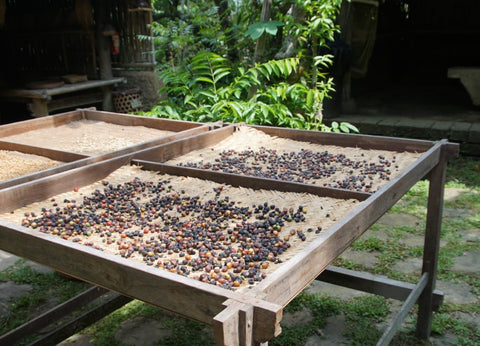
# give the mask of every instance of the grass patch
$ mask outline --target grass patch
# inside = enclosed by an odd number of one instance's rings
[[[46,308],[52,308],[54,304],[59,304],[71,298],[87,288],[88,284],[80,281],[71,279],[53,272],[45,274],[37,272],[27,265],[23,265],[25,261],[20,260],[13,266],[5,270],[0,273],[0,282],[13,281],[17,285],[26,284],[31,285],[31,289],[27,294],[12,299],[9,311],[0,318],[0,335],[23,324],[35,316],[43,312]]]

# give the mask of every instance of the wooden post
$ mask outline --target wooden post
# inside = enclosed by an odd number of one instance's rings
[[[264,346],[268,345],[268,341],[281,333],[280,321],[283,313],[281,306],[273,304],[264,303],[263,309],[259,309],[247,302],[241,302],[231,299],[229,299],[222,304],[227,307],[213,318],[214,337],[216,345],[241,346]]]
[[[98,57],[99,79],[105,80],[113,78],[110,50],[110,38],[103,34],[103,30],[107,21],[107,16],[105,10],[105,0],[99,0],[94,2],[95,6],[94,11],[95,11],[96,33],[96,42]],[[106,86],[103,91],[104,95],[102,106],[103,110],[112,111],[113,109],[113,104],[111,94],[111,87]]]
[[[441,229],[444,187],[446,179],[446,168],[447,162],[446,147],[444,144],[441,149],[439,161],[437,165],[431,170],[429,179],[430,181],[429,187],[428,204],[426,226],[424,249],[422,274],[428,272],[428,282],[422,294],[419,299],[419,306],[416,332],[417,338],[426,339],[430,336],[431,330],[433,303],[433,292],[435,288]]]

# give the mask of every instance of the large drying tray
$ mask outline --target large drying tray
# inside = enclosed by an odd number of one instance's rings
[[[11,157],[10,165],[15,165],[15,161],[26,166],[25,169],[18,169],[16,176],[4,173],[9,178],[0,182],[0,189],[34,179],[124,154],[186,137],[209,130],[210,126],[198,123],[143,117],[85,109],[0,126],[0,149],[5,154],[7,161]],[[6,164],[1,169],[10,169]],[[47,162],[47,158],[55,161]]]
[[[203,171],[200,178],[218,183],[248,188],[303,193],[339,199],[353,198],[361,201],[346,214],[325,230],[306,246],[253,287],[235,291],[204,283],[82,245],[28,229],[10,222],[0,221],[0,248],[20,256],[25,257],[86,281],[153,304],[184,316],[214,325],[215,339],[220,344],[247,344],[268,341],[280,333],[280,322],[283,308],[313,280],[417,182],[430,172],[433,180],[430,190],[427,224],[426,246],[434,248],[425,248],[427,260],[434,268],[424,267],[425,273],[418,293],[431,286],[428,282],[434,280],[436,264],[435,249],[438,245],[442,195],[446,160],[457,153],[458,147],[445,141],[435,142],[405,140],[377,137],[324,134],[305,131],[281,130],[284,134],[312,142],[331,142],[386,149],[392,147],[422,152],[419,158],[401,172],[380,190],[373,194],[302,184],[213,172]],[[118,157],[51,176],[0,191],[0,212],[7,212],[67,191],[99,181],[132,159],[125,157]],[[143,161],[144,169],[171,173],[171,169],[164,165]],[[175,174],[188,176],[194,171],[175,166]],[[428,317],[423,316],[419,322],[430,324]],[[179,147],[184,147],[184,142],[179,141]],[[196,139],[209,137],[200,135]],[[424,293],[431,298],[431,292]],[[431,305],[427,308],[431,314]]]

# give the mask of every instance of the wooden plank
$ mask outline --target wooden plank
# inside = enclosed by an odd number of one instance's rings
[[[284,306],[304,288],[317,276],[370,226],[379,218],[397,201],[420,179],[438,163],[441,145],[437,143],[434,147],[424,154],[407,170],[403,172],[382,189],[363,202],[350,213],[320,236],[302,251],[293,257],[255,287],[252,289],[258,292],[264,292],[266,300],[278,303]]]
[[[33,119],[23,121],[4,125],[0,125],[0,138],[27,132],[37,129],[49,128],[63,125],[75,121],[81,120],[81,112],[77,110],[75,111]]]
[[[443,208],[444,187],[446,179],[447,156],[445,153],[445,146],[442,146],[442,154],[439,162],[431,172],[429,178],[430,181],[428,198],[426,227],[424,245],[422,273],[428,273],[428,280],[427,285],[419,300],[419,306],[416,330],[417,337],[421,339],[428,339],[431,333],[432,313],[433,308],[432,293],[435,287],[437,272],[438,257],[440,246],[441,229]]]
[[[85,291],[47,311],[5,334],[0,336],[0,344],[5,345],[12,345],[29,335],[30,335],[47,326],[53,322],[69,314],[73,311],[82,307],[107,292],[105,289],[93,286]]]
[[[433,146],[434,142],[424,140],[408,139],[402,138],[355,134],[333,133],[315,131],[281,128],[277,127],[259,126],[251,126],[251,127],[264,132],[272,136],[284,137],[300,141],[305,141],[318,144],[327,145],[336,145],[344,147],[357,147],[365,149],[372,149],[406,152],[425,152]]]
[[[101,103],[104,97],[103,93],[100,89],[99,91],[70,95],[59,96],[59,97],[53,99],[47,103],[47,107],[49,112],[64,109],[96,104]]]
[[[391,298],[403,301],[405,300],[415,287],[415,285],[405,282],[377,276],[366,272],[355,271],[333,266],[329,266],[315,279],[317,280],[340,286],[349,288],[373,294],[381,295],[386,298]],[[433,295],[433,308],[436,312],[443,301],[444,295],[442,291],[434,290]]]
[[[0,150],[16,151],[28,154],[31,154],[51,158],[49,159],[65,162],[69,162],[79,160],[88,156],[76,153],[40,147],[18,143],[4,141],[0,140]]]
[[[234,346],[238,345],[245,346],[259,345],[272,339],[272,335],[277,336],[281,333],[280,321],[282,317],[282,311],[278,310],[277,314],[273,317],[276,323],[264,323],[264,321],[272,319],[272,316],[264,316],[263,311],[259,310],[252,306],[247,304],[232,300],[228,300],[223,304],[227,306],[224,310],[214,317],[213,324],[215,342],[219,345],[230,345]]]
[[[168,174],[193,177],[217,182],[223,184],[227,184],[236,187],[245,187],[255,189],[264,189],[288,192],[301,192],[313,194],[321,196],[342,199],[357,199],[362,201],[370,197],[371,194],[363,192],[352,191],[344,189],[338,189],[303,183],[289,182],[271,179],[225,173],[193,168],[176,166],[140,160],[132,160],[133,163],[136,163],[145,169],[157,171]]]
[[[226,308],[214,317],[213,321],[214,341],[218,345],[240,346],[239,333],[239,309],[242,304],[234,301],[233,302],[229,301]]]
[[[144,116],[140,116],[102,111],[93,111],[88,109],[84,111],[85,119],[101,121],[126,126],[142,126],[164,130],[177,132],[206,125],[207,124],[186,121],[182,121],[159,118],[153,118]]]
[[[182,316],[209,324],[213,324],[213,318],[224,309],[223,302],[229,298],[252,306],[265,325],[261,331],[274,330],[281,314],[282,307],[276,304],[243,295],[239,293],[176,274],[94,249],[84,245],[64,240],[59,237],[34,231],[0,220],[0,248],[15,255],[29,259],[81,280],[112,290],[126,296],[135,298],[176,313]],[[273,338],[274,334],[266,337]]]
[[[63,192],[72,190],[75,187],[79,187],[90,184],[102,179],[129,161],[128,157],[123,156],[83,167],[74,169],[70,171],[62,172],[52,176],[48,176],[37,180],[14,186],[8,187],[0,191],[0,212],[8,212],[28,204],[51,197]]]
[[[428,279],[428,274],[424,273],[421,278],[404,303],[397,314],[392,322],[383,334],[377,344],[377,346],[385,346],[389,345],[396,331],[400,328],[402,323],[415,304],[427,285]]]
[[[111,86],[116,84],[125,82],[125,80],[122,76],[122,78],[112,78],[104,80],[91,80],[89,81],[71,84],[65,84],[60,87],[48,89],[5,89],[0,92],[0,96],[4,98],[16,98],[39,99],[44,99],[48,100],[52,96],[66,94],[90,89],[99,88],[107,86]]]
[[[121,295],[115,294],[115,295],[103,303],[95,307],[76,318],[64,324],[47,334],[41,336],[41,338],[28,345],[57,345],[62,341],[96,322],[131,301],[132,299]]]
[[[167,144],[156,147],[152,147],[151,149],[139,151],[133,155],[134,159],[147,161],[162,162],[169,160],[192,151],[207,147],[213,145],[230,136],[233,132],[234,128],[230,126],[225,127],[210,131],[206,133],[199,134],[184,140],[173,141]]]

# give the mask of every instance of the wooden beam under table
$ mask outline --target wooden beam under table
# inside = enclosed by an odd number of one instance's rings
[[[334,266],[328,266],[316,279],[316,280],[369,293],[373,294],[380,295],[386,298],[391,298],[404,301],[414,289],[416,285],[405,282],[377,276],[366,272],[360,272]],[[438,290],[433,290],[433,308],[436,312],[444,300],[444,293]]]

